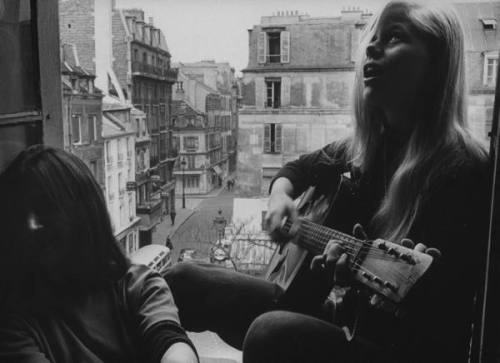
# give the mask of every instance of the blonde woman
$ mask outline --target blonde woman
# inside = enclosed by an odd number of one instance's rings
[[[354,134],[346,140],[333,143],[284,166],[272,183],[267,220],[268,230],[277,235],[284,217],[295,218],[297,213],[292,199],[312,185],[333,191],[339,174],[349,172],[356,189],[355,198],[361,202],[362,210],[353,210],[350,204],[338,206],[329,222],[338,229],[350,232],[355,222],[361,222],[364,232],[358,226],[353,233],[405,244],[438,257],[428,272],[397,311],[406,313],[395,314],[375,300],[367,301],[363,320],[353,336],[345,333],[341,327],[307,315],[281,311],[266,313],[254,321],[244,342],[244,362],[466,362],[474,307],[474,297],[480,286],[481,265],[485,250],[487,200],[486,153],[470,134],[466,119],[464,45],[461,25],[452,9],[432,4],[423,4],[411,1],[392,1],[383,8],[368,27],[357,66],[354,94]],[[329,242],[324,254],[313,259],[313,267],[331,278],[345,275],[349,260],[341,243],[333,240]],[[310,312],[320,299],[311,298],[311,290],[304,289],[302,296],[295,296],[296,301],[303,301]],[[319,279],[310,274],[311,287],[317,285]],[[325,284],[316,289],[325,293],[329,286]],[[345,216],[359,216],[353,222]]]

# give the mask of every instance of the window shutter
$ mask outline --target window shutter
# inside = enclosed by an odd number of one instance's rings
[[[88,116],[88,124],[89,138],[89,142],[91,142],[95,140],[96,139],[95,135],[95,131],[94,120],[95,120],[94,116]]]
[[[281,106],[289,106],[290,104],[290,96],[291,82],[291,78],[287,77],[282,77],[281,80]]]
[[[275,127],[275,152],[280,153],[281,153],[282,145],[282,125],[280,124],[276,124]]]
[[[266,33],[264,32],[259,32],[258,37],[258,45],[257,49],[258,53],[258,64],[262,64],[266,63]]]
[[[281,63],[289,63],[290,61],[290,32],[286,31],[282,31],[280,34],[281,57],[281,60],[280,58]]]
[[[79,116],[73,116],[72,119],[72,139],[73,143],[77,143],[80,142],[80,127]]]
[[[264,124],[264,152],[266,153],[270,153],[271,151],[271,125],[269,124]]]

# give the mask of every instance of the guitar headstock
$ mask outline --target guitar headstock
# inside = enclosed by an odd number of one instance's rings
[[[352,266],[355,278],[362,283],[394,302],[398,303],[406,296],[410,289],[426,271],[432,263],[433,259],[430,255],[393,243],[381,239],[377,239],[363,246],[362,257],[361,261]]]

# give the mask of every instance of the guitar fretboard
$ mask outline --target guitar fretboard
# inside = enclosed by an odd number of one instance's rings
[[[316,254],[322,254],[327,244],[331,240],[337,240],[343,243],[350,248],[352,256],[355,257],[364,244],[364,241],[355,238],[347,234],[312,222],[303,218],[299,218],[299,226],[297,243],[307,249]],[[287,219],[282,228],[284,232],[289,234],[293,224],[290,220]]]

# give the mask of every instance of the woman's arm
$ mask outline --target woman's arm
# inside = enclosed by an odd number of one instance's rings
[[[196,354],[191,347],[187,344],[182,342],[177,342],[179,343],[175,343],[168,348],[161,359],[161,363],[198,363],[198,359]]]

